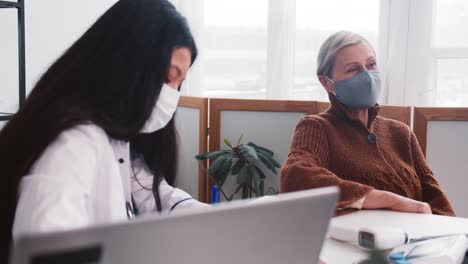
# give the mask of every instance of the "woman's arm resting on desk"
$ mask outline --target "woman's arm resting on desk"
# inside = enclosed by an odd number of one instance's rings
[[[431,207],[426,203],[413,200],[390,192],[378,190],[372,190],[366,197],[363,204],[362,209],[389,209],[395,211],[405,212],[412,213],[432,214]]]

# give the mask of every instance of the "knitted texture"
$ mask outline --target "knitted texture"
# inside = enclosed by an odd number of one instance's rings
[[[369,108],[369,118],[367,127],[350,111],[332,95],[330,95],[331,106],[326,112],[316,115],[306,116],[300,120],[295,130],[288,158],[281,171],[281,193],[328,186],[338,186],[341,192],[338,207],[344,207],[360,199],[374,189],[392,192],[415,200],[427,202],[431,207],[433,214],[454,215],[452,207],[433,174],[427,163],[414,134],[406,124],[395,120],[388,119],[378,116],[380,106]]]

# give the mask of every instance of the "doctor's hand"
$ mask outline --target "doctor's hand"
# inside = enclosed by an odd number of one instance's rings
[[[432,214],[431,208],[429,204],[424,202],[417,201],[409,198],[398,195],[390,192],[377,190],[372,190],[366,197],[363,204],[363,209],[389,209],[395,211],[411,213]]]

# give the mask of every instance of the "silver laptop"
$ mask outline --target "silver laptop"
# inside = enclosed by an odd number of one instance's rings
[[[239,201],[220,204],[211,208],[196,211],[190,210],[165,216],[153,216],[124,223],[72,231],[37,235],[20,238],[14,242],[11,258],[13,264],[158,264],[224,264],[255,263],[282,264],[286,263],[303,264],[317,263],[318,258],[335,205],[338,195],[338,189],[333,187],[278,195],[274,198],[257,201]]]

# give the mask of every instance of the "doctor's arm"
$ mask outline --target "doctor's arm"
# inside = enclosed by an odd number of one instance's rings
[[[18,189],[19,197],[15,217],[13,231],[13,235],[16,239],[19,235],[73,229],[83,227],[89,224],[88,200],[90,195],[90,180],[96,176],[97,151],[93,139],[94,135],[85,129],[78,127],[64,132],[53,142],[46,149],[30,170],[30,174],[24,176]]]
[[[139,214],[151,213],[156,211],[156,204],[152,189],[153,180],[154,176],[150,173],[146,167],[141,167],[132,178],[132,195]],[[164,213],[168,213],[174,210],[193,208],[204,208],[210,205],[198,201],[190,196],[191,195],[177,188],[172,187],[164,180],[162,180],[159,186],[159,195],[161,200],[162,212]],[[142,161],[136,161],[135,165],[138,164]]]

